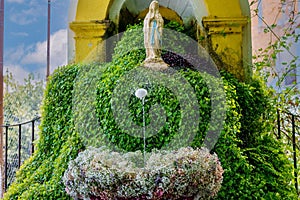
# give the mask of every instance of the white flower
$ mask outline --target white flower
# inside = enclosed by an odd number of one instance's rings
[[[147,90],[142,88],[140,88],[136,90],[135,95],[137,97],[140,99],[143,99],[147,94]]]

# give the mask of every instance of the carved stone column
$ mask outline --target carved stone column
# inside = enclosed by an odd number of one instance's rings
[[[76,48],[75,57],[75,63],[82,62],[101,61],[105,61],[105,45],[103,41],[104,41],[106,33],[111,24],[109,20],[103,20],[99,21],[95,20],[93,21],[77,21],[70,23],[70,28],[75,34],[75,50]]]
[[[249,70],[250,65],[249,65],[243,61],[245,51],[243,49],[243,45],[248,48],[244,43],[243,38],[243,30],[248,23],[248,17],[232,17],[228,18],[224,17],[204,17],[202,22],[207,34],[207,38],[210,43],[211,50],[215,52],[218,57],[224,64],[225,70],[230,72],[236,76],[239,80],[244,81],[248,79],[251,75],[251,70]]]

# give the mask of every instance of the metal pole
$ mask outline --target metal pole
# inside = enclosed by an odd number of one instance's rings
[[[292,115],[292,132],[293,136],[292,134],[293,146],[293,150],[294,166],[294,172],[295,182],[295,186],[297,194],[298,194],[298,183],[297,176],[298,178],[297,171],[297,162],[296,147],[296,138],[295,123],[295,117],[296,116]]]
[[[146,134],[145,125],[146,127],[145,120],[145,115],[144,102],[144,98],[142,98],[142,103],[143,119],[143,134],[144,150],[144,155],[143,153],[144,161],[144,169],[146,165],[146,157],[145,159],[146,153]]]
[[[281,131],[280,118],[280,112],[278,108],[277,111],[277,124],[278,128],[277,126],[278,130],[278,139],[281,139]]]
[[[5,175],[4,180],[5,178],[4,182],[5,186],[4,184],[4,191],[8,190],[7,189],[8,183],[8,133],[9,127],[7,124],[5,127],[6,132],[5,130]]]
[[[48,13],[47,28],[47,66],[46,79],[47,81],[50,74],[50,19],[51,15],[50,17],[51,13],[51,0],[48,0]]]
[[[4,0],[0,0],[1,1],[0,4],[0,124],[2,125],[4,121],[3,106],[4,103],[3,98],[3,55],[4,37]],[[4,188],[3,181],[3,174],[4,176],[3,169],[4,164],[3,161],[3,129],[1,126],[0,131],[0,160],[1,186],[1,192]],[[1,197],[3,194],[3,192],[2,192],[1,193]]]
[[[34,139],[35,129],[34,131],[35,127],[35,120],[36,120],[35,118],[32,122],[32,128],[31,143],[31,154],[35,153],[34,152]]]
[[[19,124],[19,128],[18,141],[18,168],[20,168],[21,164],[21,138],[22,126],[23,125]]]
[[[7,67],[6,72],[6,80],[7,78],[6,88],[5,92],[8,93],[9,89],[9,82],[8,84],[9,80],[9,71]]]

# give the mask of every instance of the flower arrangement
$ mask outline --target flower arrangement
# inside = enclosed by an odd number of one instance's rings
[[[63,180],[68,194],[75,199],[110,200],[114,199],[121,200],[138,200],[151,199],[155,200],[166,199],[178,200],[209,199],[215,197],[221,186],[223,178],[223,170],[217,157],[215,154],[211,155],[207,149],[194,149],[189,147],[171,151],[155,150],[146,154],[147,161],[144,167],[143,155],[140,151],[124,153],[113,152],[104,147],[100,148],[90,148],[80,153],[76,159],[70,162],[68,168],[63,176]]]

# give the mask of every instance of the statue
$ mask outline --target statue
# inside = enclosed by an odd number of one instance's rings
[[[149,11],[146,16],[144,20],[144,25],[143,29],[144,33],[144,43],[146,51],[146,58],[144,62],[144,66],[155,69],[164,69],[168,67],[168,65],[162,60],[161,55],[162,35],[164,22],[162,17],[160,13],[159,12],[159,5],[158,1],[154,0],[155,1],[152,1],[149,7]]]

